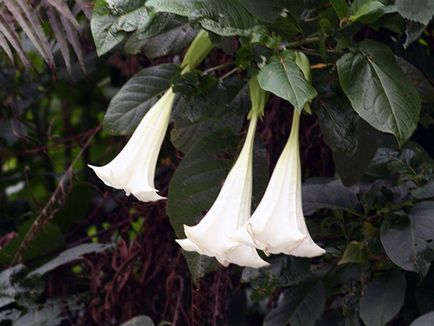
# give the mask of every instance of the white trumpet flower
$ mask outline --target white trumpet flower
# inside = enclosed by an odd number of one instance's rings
[[[133,194],[138,199],[144,202],[157,201],[165,198],[159,195],[154,185],[155,170],[159,152],[167,130],[175,96],[171,87],[165,93],[144,116],[126,145],[120,153],[109,163],[100,167],[89,165],[106,185],[118,189],[123,189],[127,195]],[[182,74],[186,73],[197,66],[207,55],[211,50],[213,46],[207,31],[201,30],[196,36],[189,47],[181,64]]]
[[[247,239],[246,233],[249,233],[257,248],[263,250],[267,255],[271,253],[274,254],[282,253],[302,257],[312,257],[321,255],[326,252],[312,241],[308,231],[302,209],[301,180],[301,170],[299,148],[299,113],[295,111],[292,126],[291,133],[286,145],[278,160],[264,195],[253,215],[242,231],[235,235],[234,239],[246,243]]]
[[[188,226],[184,226],[185,233],[188,238],[176,241],[180,244],[182,248],[188,251],[195,251],[203,255],[214,257],[223,265],[227,266],[232,263],[242,266],[247,266],[257,268],[269,265],[268,263],[261,259],[256,251],[253,241],[249,244],[237,242],[231,239],[230,235],[246,224],[250,216],[251,208],[252,184],[252,161],[254,137],[258,116],[257,112],[251,115],[249,127],[245,142],[238,158],[228,175],[216,200],[204,218],[196,225],[192,227]]]
[[[100,167],[89,165],[106,185],[118,189],[123,189],[127,195],[132,194],[142,202],[157,201],[165,198],[158,194],[158,190],[155,189],[154,182],[155,170],[159,152],[167,130],[175,96],[171,87],[154,105],[146,114],[142,119],[126,145],[118,155],[109,163]]]

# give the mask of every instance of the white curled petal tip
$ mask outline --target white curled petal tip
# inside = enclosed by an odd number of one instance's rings
[[[262,259],[257,253],[255,247],[243,244],[239,244],[236,246],[234,246],[227,251],[226,254],[228,261],[233,262],[240,266],[245,266],[255,268],[260,268],[265,267],[271,265]]]
[[[188,239],[177,239],[175,240],[182,248],[183,249],[190,252],[198,252],[200,251],[199,247],[196,246],[196,244]]]
[[[264,195],[257,208],[247,224],[245,229],[251,236],[257,248],[263,250],[267,255],[280,253],[304,257],[313,257],[323,254],[325,251],[314,243],[307,229],[304,216],[302,211],[301,184],[301,171],[298,136],[299,124],[299,114],[295,112],[290,136],[284,149],[281,154],[275,167]]]

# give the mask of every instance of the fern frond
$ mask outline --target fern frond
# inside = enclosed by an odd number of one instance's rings
[[[10,60],[15,61],[14,52],[26,68],[30,67],[30,63],[22,45],[25,37],[27,37],[44,60],[53,71],[56,67],[54,57],[54,53],[58,48],[68,71],[71,74],[71,48],[82,69],[85,72],[84,58],[79,36],[79,25],[76,16],[82,12],[89,18],[91,5],[84,0],[75,0],[75,3],[71,10],[68,4],[67,0],[39,0],[29,3],[28,0],[2,0],[0,3],[0,52],[3,51]],[[44,30],[45,21],[50,28]]]

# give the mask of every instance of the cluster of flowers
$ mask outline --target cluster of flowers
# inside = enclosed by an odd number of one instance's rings
[[[301,171],[299,151],[299,113],[294,110],[291,133],[276,165],[264,195],[253,215],[251,215],[253,150],[256,127],[258,119],[263,113],[267,98],[266,92],[261,90],[255,76],[249,82],[250,97],[253,104],[248,116],[250,121],[246,138],[238,158],[228,175],[215,202],[200,222],[194,226],[184,226],[186,238],[177,241],[183,249],[216,258],[222,265],[227,267],[230,263],[257,268],[269,265],[257,254],[257,249],[263,250],[266,255],[282,253],[302,257],[312,257],[322,255],[325,251],[314,243],[308,232],[302,209],[301,186]],[[144,117],[123,150],[107,165],[100,167],[90,166],[105,184],[116,189],[123,189],[127,194],[132,194],[140,200],[146,202],[163,199],[155,188],[154,183],[155,169],[159,152],[167,130],[175,94],[170,88],[149,111]],[[207,34],[201,31],[190,47],[183,61],[184,71],[194,68],[206,55],[211,48]],[[195,60],[191,59],[191,53],[195,54]]]

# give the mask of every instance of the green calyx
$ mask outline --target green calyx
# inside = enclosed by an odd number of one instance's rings
[[[268,99],[269,93],[263,90],[260,86],[256,75],[255,75],[250,78],[249,83],[249,90],[252,107],[248,115],[249,120],[253,115],[260,117],[263,115],[266,104]]]
[[[303,52],[295,51],[294,54],[294,60],[297,65],[302,71],[305,78],[310,84],[312,80],[311,68],[309,60],[305,54]],[[309,104],[310,103],[306,103],[304,107],[304,109],[307,113],[311,114],[311,110]]]
[[[212,50],[213,46],[209,37],[208,31],[201,30],[195,37],[187,51],[181,64],[182,69],[188,67],[192,69],[196,68],[209,53]]]

